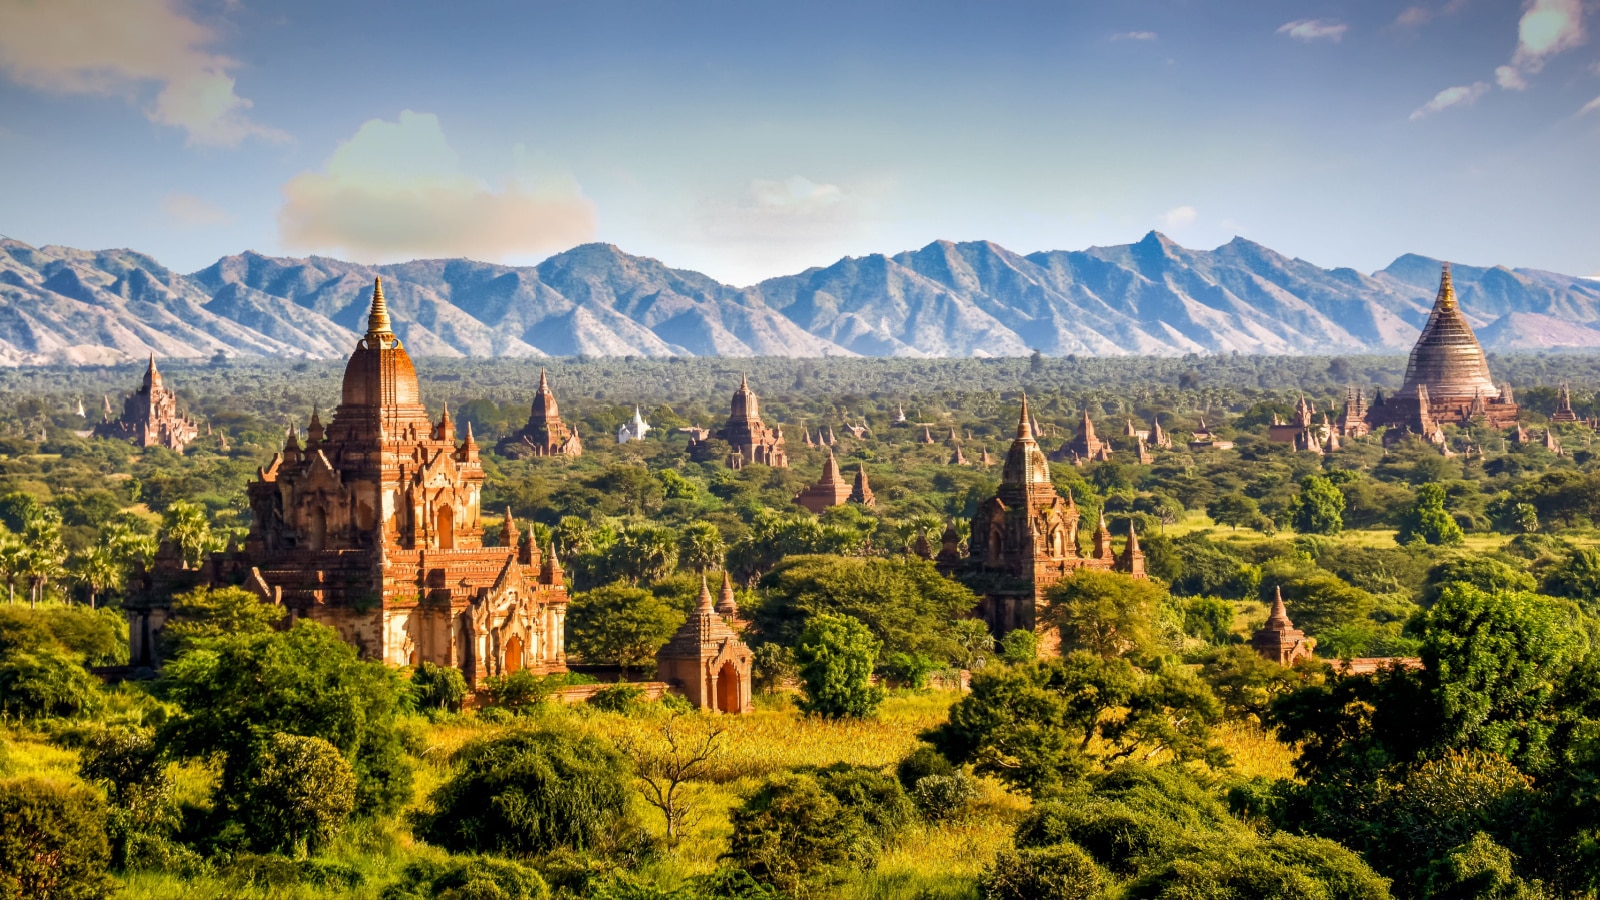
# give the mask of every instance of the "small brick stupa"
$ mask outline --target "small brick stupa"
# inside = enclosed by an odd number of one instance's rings
[[[850,499],[853,487],[841,477],[833,451],[829,448],[820,480],[794,496],[794,502],[814,514],[820,514],[827,508],[843,505]]]
[[[704,575],[696,608],[685,623],[657,654],[658,679],[676,687],[695,707],[734,714],[752,711],[750,678],[753,660],[752,652],[717,608]],[[732,588],[725,575],[724,606],[732,602]]]
[[[1275,595],[1269,616],[1263,628],[1252,636],[1252,647],[1263,657],[1284,666],[1290,666],[1302,659],[1310,658],[1313,654],[1313,642],[1308,639],[1302,630],[1295,628],[1286,611],[1280,588],[1275,588]]]

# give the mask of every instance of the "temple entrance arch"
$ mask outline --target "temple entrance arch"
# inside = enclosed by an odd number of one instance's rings
[[[715,709],[723,713],[743,713],[741,675],[732,660],[724,663],[717,676],[717,692]]]
[[[310,549],[316,551],[326,549],[327,525],[327,511],[320,506],[313,509],[311,516],[311,523],[309,539]]]
[[[524,669],[524,644],[522,638],[518,635],[513,634],[506,641],[504,645],[504,661],[502,670],[505,674],[509,674]]]
[[[439,507],[436,514],[436,529],[437,545],[439,549],[454,549],[455,538],[454,529],[454,517],[452,505],[446,504]]]

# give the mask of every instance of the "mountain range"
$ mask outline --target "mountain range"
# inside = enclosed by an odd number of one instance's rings
[[[1210,353],[1295,354],[1391,353],[1409,350],[1427,316],[1439,281],[1440,261],[1408,253],[1370,276],[1349,268],[1325,269],[1238,237],[1215,250],[1190,250],[1153,231],[1134,244],[1020,255],[990,242],[937,242],[905,253],[851,258],[740,289],[603,244],[583,245],[526,268],[454,259],[371,266],[321,257],[295,259],[242,252],[189,275],[173,272],[148,256],[128,249],[92,251],[0,240],[0,365],[105,364],[145,357],[208,357],[216,354],[335,358],[348,354],[363,327],[373,278],[382,275],[397,331],[414,356],[720,356],[1022,356],[1036,348],[1049,356]],[[1600,349],[1600,281],[1534,270],[1456,265],[1452,270],[1461,305],[1486,348],[1499,349]]]

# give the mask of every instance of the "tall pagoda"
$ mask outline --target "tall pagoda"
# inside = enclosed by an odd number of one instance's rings
[[[1387,398],[1377,398],[1366,412],[1370,427],[1388,427],[1384,442],[1392,443],[1409,433],[1427,439],[1437,435],[1441,425],[1464,425],[1480,417],[1492,428],[1509,428],[1517,422],[1518,408],[1508,392],[1493,384],[1484,352],[1456,299],[1448,262],[1443,264],[1440,285],[1432,311],[1410,355],[1403,386]]]
[[[789,463],[781,430],[767,426],[759,416],[759,399],[749,386],[745,375],[732,399],[730,416],[723,428],[715,432],[713,436],[726,442],[731,450],[724,461],[729,468],[739,469],[748,464],[757,463],[776,468],[787,468]],[[693,457],[704,460],[707,455],[708,445],[704,440],[690,440],[689,451]]]
[[[1015,629],[1038,629],[1038,611],[1050,586],[1081,568],[1120,571],[1138,578],[1145,577],[1144,559],[1131,526],[1128,546],[1119,560],[1112,547],[1112,537],[1102,517],[1092,539],[1094,550],[1086,556],[1079,545],[1080,513],[1072,497],[1062,498],[1051,480],[1048,461],[1039,446],[1024,395],[1014,440],[1006,457],[996,495],[981,503],[972,521],[967,557],[941,552],[941,568],[968,585],[982,597],[978,612],[998,638]]]
[[[125,399],[122,417],[113,419],[110,402],[106,399],[103,421],[93,428],[93,436],[129,441],[140,447],[161,446],[180,454],[198,435],[198,427],[194,420],[178,412],[176,394],[166,386],[152,352],[140,388]]]
[[[803,490],[793,498],[793,502],[814,514],[820,515],[827,508],[843,505],[850,499],[853,485],[842,478],[833,452],[829,447],[819,481]]]
[[[545,369],[541,368],[540,381],[531,405],[530,417],[522,429],[501,439],[496,446],[496,452],[503,456],[517,457],[530,456],[542,457],[555,456],[578,457],[582,452],[582,445],[575,429],[568,426],[561,418],[556,398],[549,386]]]
[[[365,657],[401,666],[426,662],[461,669],[469,684],[522,669],[541,673],[565,671],[564,622],[567,598],[560,566],[506,515],[499,546],[484,547],[480,503],[484,472],[470,424],[461,440],[447,410],[434,422],[423,406],[415,367],[392,327],[379,279],[375,284],[367,329],[346,366],[340,403],[326,427],[314,413],[303,445],[292,429],[283,446],[246,487],[253,519],[244,546],[211,555],[199,568],[190,568],[165,546],[128,605],[133,665],[156,663],[157,638],[173,594],[198,586],[239,585],[288,610],[290,622],[306,617],[334,628]]]

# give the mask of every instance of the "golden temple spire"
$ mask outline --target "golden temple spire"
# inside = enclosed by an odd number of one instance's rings
[[[368,319],[368,335],[392,334],[392,325],[389,313],[382,289],[382,280],[380,276],[375,279],[371,308]]]
[[[1442,265],[1441,280],[1435,306],[1442,310],[1455,310],[1457,302],[1453,287],[1450,263],[1445,261]]]

